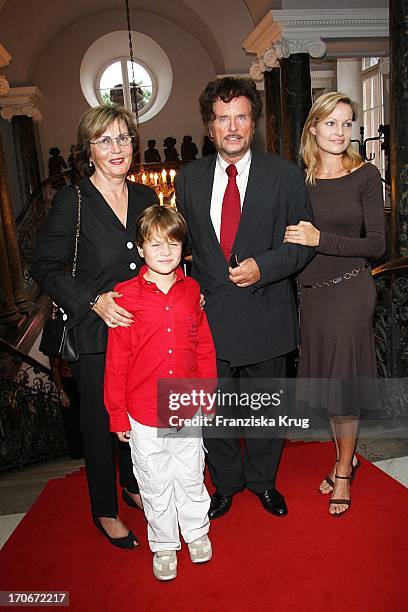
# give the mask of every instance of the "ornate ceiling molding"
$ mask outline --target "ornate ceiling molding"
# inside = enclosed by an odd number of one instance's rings
[[[25,115],[32,118],[34,122],[38,123],[42,121],[43,117],[41,110],[41,106],[45,99],[42,93],[38,87],[34,86],[30,87],[20,87],[10,88],[7,94],[0,94],[0,114],[3,119],[10,121],[15,115]]]
[[[288,38],[307,37],[313,38],[313,36],[324,38],[377,38],[389,38],[389,13],[388,8],[365,8],[363,9],[340,9],[336,11],[331,9],[276,10],[272,11],[274,21],[279,23],[282,29],[283,35]]]
[[[321,58],[327,53],[327,47],[324,39],[337,40],[341,39],[388,38],[389,33],[388,14],[388,9],[341,9],[337,11],[318,9],[299,10],[270,10],[243,43],[243,48],[250,54],[257,56],[250,68],[250,76],[256,81],[262,81],[264,72],[279,67],[279,60],[289,57],[292,53],[307,53],[314,58]]]

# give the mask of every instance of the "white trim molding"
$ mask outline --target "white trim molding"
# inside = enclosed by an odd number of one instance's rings
[[[281,26],[284,37],[291,38],[305,37],[310,38],[317,37],[334,39],[343,38],[389,38],[389,13],[388,8],[361,8],[357,9],[340,9],[336,11],[331,9],[270,10],[273,15],[273,19]]]
[[[244,41],[243,46],[244,49],[247,53],[262,56],[266,50],[274,45],[274,43],[282,39],[282,29],[279,23],[274,18],[272,11],[268,11],[264,17]]]
[[[320,58],[326,55],[327,49],[325,39],[332,41],[355,39],[376,39],[381,38],[388,39],[389,33],[389,24],[388,9],[376,8],[368,9],[340,9],[336,11],[328,9],[274,10],[270,10],[243,43],[243,47],[248,54],[257,55],[250,68],[250,76],[256,81],[262,81],[264,72],[279,66],[279,60],[288,57],[293,53],[307,53],[314,58]]]
[[[46,99],[38,87],[33,86],[31,87],[20,87],[10,88],[7,94],[3,95],[0,95],[0,114],[3,119],[10,121],[14,116],[21,115],[25,115],[32,118],[35,123],[38,123],[42,121],[43,117],[41,110],[41,105]]]
[[[323,71],[315,70],[311,70],[311,81],[312,89],[319,89],[323,88],[329,91],[334,91],[334,86],[335,74],[333,70],[327,70]]]

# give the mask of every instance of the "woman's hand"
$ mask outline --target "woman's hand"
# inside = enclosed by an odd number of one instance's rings
[[[134,318],[132,314],[119,306],[114,299],[122,296],[122,294],[112,291],[111,291],[101,294],[97,302],[93,307],[92,310],[101,317],[108,326],[114,328],[118,326],[129,327],[132,323]]]
[[[130,431],[125,431],[123,432],[116,432],[117,438],[118,436],[119,441],[127,443],[129,443],[130,435]]]
[[[315,228],[312,223],[304,221],[300,221],[297,225],[291,225],[287,226],[285,231],[284,242],[299,244],[306,246],[315,247],[319,245],[320,239],[320,231]]]

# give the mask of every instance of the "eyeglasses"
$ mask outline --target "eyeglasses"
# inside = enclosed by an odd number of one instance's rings
[[[135,136],[127,134],[121,134],[117,137],[112,138],[108,136],[105,136],[95,141],[90,141],[89,140],[90,144],[94,144],[98,146],[102,150],[107,150],[111,148],[114,140],[115,140],[118,146],[122,148],[127,146],[134,140]]]

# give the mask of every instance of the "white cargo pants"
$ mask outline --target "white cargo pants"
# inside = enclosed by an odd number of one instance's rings
[[[200,430],[196,427],[185,427],[179,431],[167,429],[161,430],[138,423],[130,417],[131,427],[130,445],[134,472],[137,479],[148,525],[148,540],[152,552],[167,550],[177,550],[181,548],[179,533],[179,527],[185,543],[190,543],[208,533],[209,529],[208,512],[211,500],[204,484],[204,449]]]

